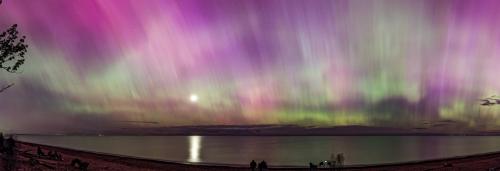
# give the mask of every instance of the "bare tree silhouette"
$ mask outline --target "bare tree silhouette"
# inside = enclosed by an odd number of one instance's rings
[[[25,42],[25,36],[19,37],[18,35],[19,33],[17,29],[17,24],[14,24],[8,29],[0,34],[0,68],[10,73],[17,73],[20,66],[24,64],[25,60],[25,55],[27,52],[28,45]],[[0,92],[2,92],[14,85],[13,83],[7,85],[0,88]],[[0,4],[2,4],[2,0],[0,0]]]

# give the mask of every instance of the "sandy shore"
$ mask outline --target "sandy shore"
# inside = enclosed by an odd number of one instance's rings
[[[241,166],[225,166],[203,165],[195,165],[160,161],[127,157],[112,155],[87,152],[57,147],[48,146],[22,142],[18,142],[15,170],[78,170],[70,165],[71,161],[76,158],[89,163],[89,170],[119,171],[138,170],[143,170],[154,171],[158,170],[177,171],[249,171],[249,168]],[[357,171],[390,171],[395,170],[428,171],[437,170],[441,171],[445,170],[456,171],[475,171],[488,170],[492,168],[500,168],[500,151],[495,153],[483,154],[436,160],[381,165],[365,166],[352,166],[343,168],[342,170]],[[63,161],[59,161],[43,158],[39,158],[35,156],[37,146],[40,146],[46,154],[49,150],[56,151],[62,155]],[[309,170],[309,168],[286,168],[272,167],[268,170],[288,170],[290,171]],[[40,163],[34,165],[30,164],[30,158],[34,158]],[[2,168],[6,163],[6,159],[1,160]],[[271,165],[273,161],[268,161]]]

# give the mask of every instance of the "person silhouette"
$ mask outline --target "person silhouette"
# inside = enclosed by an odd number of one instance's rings
[[[13,154],[15,150],[15,141],[13,137],[11,135],[6,141],[6,146],[8,150],[7,149],[7,154],[9,155],[13,155]]]
[[[63,160],[61,155],[56,151],[54,153],[56,160],[58,160],[62,161]]]
[[[255,161],[256,160],[252,160],[250,164],[250,167],[252,171],[255,171],[257,165]]]
[[[263,170],[267,170],[268,169],[267,162],[266,164],[265,160],[262,161],[263,165],[263,167],[262,165]]]
[[[37,148],[37,155],[40,156],[45,156],[45,155],[39,146]]]
[[[88,169],[89,163],[83,161],[77,158],[76,158],[72,160],[71,165],[71,166],[79,169],[83,171]]]
[[[4,139],[3,133],[0,133],[0,153],[3,152],[4,148],[4,143],[5,137]]]
[[[317,168],[316,164],[315,166],[311,161],[309,164],[310,171],[315,171]]]
[[[318,163],[318,167],[320,168],[324,167],[325,163],[322,161]]]
[[[6,153],[7,163],[5,166],[5,170],[13,170],[15,167],[16,162],[15,159],[16,159],[15,152],[15,141],[13,137],[12,136],[8,136],[10,137],[5,141],[5,145]]]
[[[337,163],[338,167],[341,167],[339,168],[343,167],[345,158],[344,157],[343,153],[339,153],[337,156],[336,161],[336,165]]]
[[[267,164],[263,159],[258,165],[259,171],[263,171],[267,170],[268,166],[267,168]]]

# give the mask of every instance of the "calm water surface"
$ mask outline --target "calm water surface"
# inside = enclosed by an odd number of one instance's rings
[[[369,164],[398,162],[431,159],[490,152],[500,151],[500,137],[488,136],[267,136],[263,137],[251,136],[103,136],[99,137],[95,136],[19,136],[20,140],[43,144],[65,147],[76,149],[124,155],[172,161],[199,163],[246,164],[253,159],[260,161],[265,160],[272,165],[289,165],[302,166],[306,165],[311,161],[316,162],[329,159],[332,153],[344,153],[346,164]]]

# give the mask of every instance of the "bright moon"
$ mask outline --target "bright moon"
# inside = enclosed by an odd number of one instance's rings
[[[190,98],[190,101],[194,103],[198,101],[198,96],[195,94],[191,94],[189,100]]]

